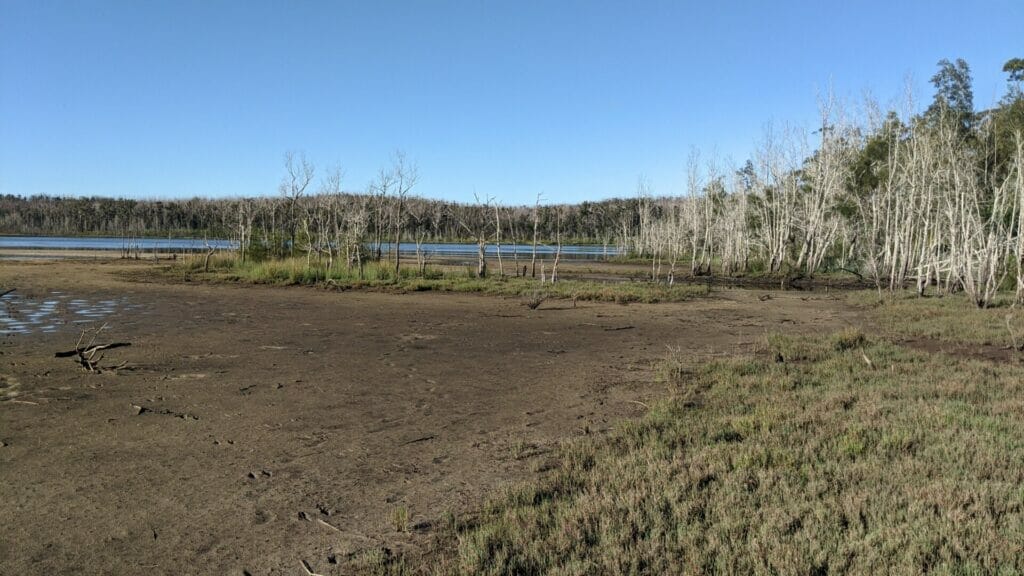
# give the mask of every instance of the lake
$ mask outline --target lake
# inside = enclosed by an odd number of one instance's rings
[[[191,238],[134,238],[129,241],[121,237],[68,237],[46,236],[0,236],[0,249],[96,250],[120,251],[129,245],[144,252],[200,251],[205,250],[207,240]],[[562,245],[561,256],[567,259],[599,259],[616,256],[622,253],[617,246],[585,245]],[[476,257],[477,245],[473,243],[423,243],[422,250],[430,257]],[[529,258],[533,247],[525,244],[502,244],[501,251],[503,258],[512,258],[513,252],[518,252],[519,258]],[[220,250],[231,250],[237,248],[237,242],[223,239],[210,239],[209,245]],[[551,259],[555,255],[556,247],[552,245],[538,245],[537,252],[539,257]],[[400,253],[411,255],[416,253],[416,243],[402,242],[399,246]],[[487,244],[486,254],[488,258],[497,258],[498,248],[493,244]],[[388,252],[392,246],[388,243],[382,243],[382,250]]]
[[[0,249],[116,250],[121,250],[130,245],[143,251],[198,251],[206,249],[206,241],[202,239],[186,238],[132,238],[130,241],[121,237],[68,237],[46,236],[0,236]],[[216,249],[233,249],[238,245],[235,241],[212,239],[208,243]]]

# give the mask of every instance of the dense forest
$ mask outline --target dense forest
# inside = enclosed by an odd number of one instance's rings
[[[328,194],[321,191],[303,192],[296,198],[266,197],[219,199],[139,200],[99,197],[69,197],[0,195],[0,234],[37,235],[180,236],[184,237],[237,238],[241,229],[239,219],[251,216],[253,229],[264,239],[287,222],[291,211],[303,215],[309,213],[329,195],[335,197],[333,204],[357,211],[365,210],[370,234],[379,226],[386,232],[391,228],[394,198],[378,194],[372,185],[364,194],[346,192]],[[613,242],[620,233],[623,220],[636,219],[640,199],[626,198],[581,203],[573,205],[499,206],[507,238],[513,231],[533,230],[534,210],[538,210],[538,236],[543,239],[554,239],[560,225],[563,236],[584,243]],[[420,236],[430,241],[465,240],[469,237],[464,223],[492,225],[494,206],[472,205],[409,196],[404,199],[403,240]]]
[[[241,259],[300,253],[344,262],[381,257],[379,245],[386,241],[471,240],[481,245],[494,242],[592,242],[618,245],[651,262],[651,277],[672,282],[677,274],[743,273],[804,274],[843,269],[871,279],[881,288],[915,284],[920,292],[933,285],[944,291],[965,291],[978,305],[986,305],[1001,286],[1013,281],[1019,299],[1024,296],[1024,58],[1006,61],[1007,89],[998,105],[976,112],[970,68],[964,60],[941,60],[931,81],[936,91],[923,111],[910,101],[888,110],[869,100],[854,109],[826,94],[819,102],[820,121],[812,131],[796,128],[768,129],[749,160],[735,168],[693,154],[688,164],[686,192],[678,196],[655,196],[642,180],[632,198],[564,205],[504,206],[489,196],[467,205],[415,197],[417,169],[398,154],[361,195],[344,192],[339,172],[320,174],[302,155],[287,154],[278,196],[234,199],[147,200],[0,196],[0,232],[13,234],[189,235],[233,238],[239,242]]]

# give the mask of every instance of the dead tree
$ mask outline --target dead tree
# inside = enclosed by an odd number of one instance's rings
[[[482,201],[479,195],[474,194],[479,212],[483,215],[470,213],[465,215],[467,217],[460,217],[453,215],[461,228],[471,237],[475,239],[477,246],[478,263],[476,275],[479,278],[485,278],[487,274],[486,247],[490,233],[490,220],[489,216],[492,199],[488,196]]]
[[[538,238],[539,212],[542,195],[538,193],[533,212],[533,232],[532,245],[531,268],[531,277],[536,278],[536,265]]]
[[[501,230],[500,207],[496,202],[494,207],[495,223],[495,236],[496,252],[499,269],[499,277],[504,277],[504,271],[502,262],[501,245]]]
[[[393,163],[392,172],[395,183],[395,202],[394,237],[395,259],[395,276],[397,280],[400,275],[400,245],[403,222],[403,210],[408,194],[418,180],[418,172],[416,166],[407,164],[404,153],[397,152]]]
[[[314,177],[315,170],[313,165],[307,161],[304,154],[300,154],[298,160],[293,152],[289,151],[285,155],[285,169],[286,173],[279,186],[279,191],[286,201],[286,219],[287,232],[290,239],[289,254],[294,255],[297,228],[296,215],[298,204]]]
[[[562,211],[561,206],[556,208],[556,249],[555,256],[552,268],[551,279],[551,283],[555,283],[557,279],[557,270],[560,259],[562,248],[561,232],[562,218]]]
[[[209,271],[210,258],[215,253],[215,248],[210,244],[208,239],[204,237],[204,244],[207,251],[204,256],[204,273]]]
[[[374,231],[375,259],[379,262],[382,258],[382,246],[386,224],[385,219],[387,215],[385,208],[388,201],[388,195],[391,191],[394,184],[393,172],[389,170],[381,169],[378,174],[377,179],[369,186],[369,192],[374,201]]]

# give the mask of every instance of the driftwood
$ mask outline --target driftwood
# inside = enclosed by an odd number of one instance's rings
[[[307,561],[303,559],[304,560],[300,560],[300,564],[304,570],[307,576],[322,576],[313,571],[311,565]]]
[[[104,370],[99,366],[106,350],[130,346],[131,342],[116,342],[108,344],[95,344],[96,339],[107,326],[106,322],[96,330],[83,330],[74,349],[67,351],[54,353],[56,358],[77,357],[77,362],[83,366],[88,372],[99,373]],[[115,370],[125,367],[126,361],[118,365],[105,367],[108,370]],[[91,332],[91,337],[88,343],[83,346],[83,341]]]
[[[15,288],[11,288],[3,291],[4,292],[0,292],[0,298],[9,294],[15,291],[17,289]]]

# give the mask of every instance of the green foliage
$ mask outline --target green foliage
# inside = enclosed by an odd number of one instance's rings
[[[954,62],[944,59],[938,61],[939,71],[930,79],[936,90],[933,102],[925,115],[935,119],[947,118],[956,123],[965,131],[969,130],[972,124],[974,112],[972,79],[969,65],[961,57]]]
[[[1024,334],[1024,311],[1009,306],[1012,301],[1012,295],[999,295],[989,308],[979,308],[967,300],[957,295],[942,297],[920,297],[911,292],[900,292],[879,297],[878,292],[865,292],[848,295],[848,301],[867,310],[872,320],[879,325],[887,336],[901,338],[923,338],[943,341],[995,346],[1007,346],[1013,344],[1010,329]]]
[[[840,352],[864,347],[868,342],[867,338],[860,330],[851,328],[837,333],[832,336],[831,341],[833,349]]]
[[[1008,73],[1008,82],[1020,82],[1024,81],[1024,58],[1011,58],[1003,66],[1002,71]]]
[[[339,289],[375,289],[397,291],[471,292],[510,297],[532,297],[540,293],[547,298],[616,302],[620,304],[670,302],[685,301],[706,293],[706,287],[681,284],[672,285],[631,282],[612,283],[574,280],[563,280],[553,283],[541,283],[538,279],[492,275],[486,278],[478,278],[473,269],[448,272],[440,268],[427,267],[422,275],[416,267],[403,267],[399,275],[395,275],[394,264],[390,262],[368,262],[362,269],[338,265],[329,270],[323,262],[308,264],[304,258],[275,259],[258,262],[250,261],[243,263],[232,255],[221,255],[212,260],[211,271],[205,279],[216,281],[247,282],[262,284],[317,285]],[[202,271],[202,258],[192,258],[178,265],[171,273],[177,276],[183,269],[199,279]]]
[[[857,337],[858,353],[835,342],[850,343],[849,334],[827,339],[786,339],[787,354],[809,360],[799,362],[737,359],[711,364],[680,386],[680,397],[656,406],[642,420],[626,423],[608,438],[569,443],[561,450],[560,465],[534,484],[510,489],[486,506],[476,523],[460,525],[445,537],[448,551],[432,559],[435,574],[820,574],[1017,573],[1024,560],[1024,501],[1018,464],[1024,455],[1024,368],[996,366],[939,355],[914,354],[885,342],[869,343]],[[866,368],[860,353],[872,359],[878,369]]]

